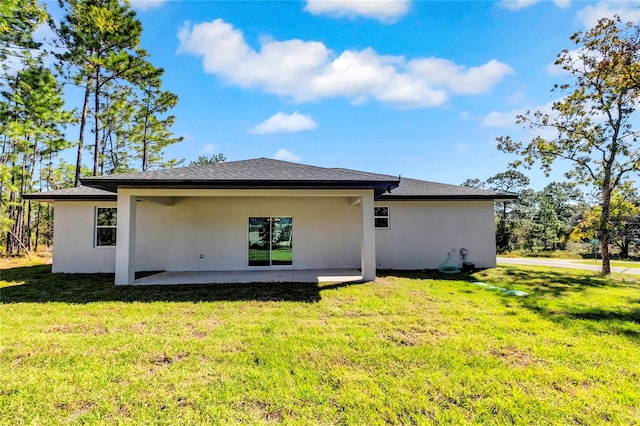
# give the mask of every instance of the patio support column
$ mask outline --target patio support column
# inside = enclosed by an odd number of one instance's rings
[[[376,277],[376,262],[374,214],[374,196],[373,191],[368,191],[362,198],[361,206],[362,212],[362,229],[361,252],[361,269],[363,281],[373,281]]]
[[[134,283],[135,279],[135,258],[136,214],[136,198],[126,191],[124,193],[118,190],[117,203],[117,234],[115,268],[115,285],[130,285]]]

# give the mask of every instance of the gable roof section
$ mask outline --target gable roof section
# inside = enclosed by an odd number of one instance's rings
[[[517,198],[517,194],[487,190],[477,188],[446,184],[432,182],[406,178],[401,178],[399,186],[391,190],[391,193],[384,193],[376,199],[381,200],[505,200]]]
[[[22,198],[29,200],[46,201],[50,202],[55,200],[78,201],[76,200],[89,201],[117,201],[117,194],[115,193],[95,188],[81,186],[79,187],[69,188],[29,194],[23,194]]]
[[[116,192],[118,186],[137,187],[217,188],[369,188],[374,188],[378,194],[393,188],[399,184],[399,177],[344,169],[318,167],[265,158],[209,164],[186,167],[103,176],[81,178],[81,184],[109,191]]]

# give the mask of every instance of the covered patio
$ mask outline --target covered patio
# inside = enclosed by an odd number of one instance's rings
[[[370,281],[375,279],[374,191],[366,189],[235,189],[119,188],[117,196],[117,242],[115,248],[115,283],[119,285],[236,283],[258,282],[333,282]],[[281,235],[269,224],[277,220],[285,221],[289,227],[286,249],[274,249]],[[259,227],[253,223],[257,219],[270,221],[261,227],[275,233],[263,238]],[[168,272],[135,280],[136,271],[155,271]],[[266,241],[268,249],[255,248]]]
[[[352,283],[363,281],[362,273],[356,269],[332,269],[294,270],[289,269],[285,270],[239,271],[184,271],[162,272],[136,279],[134,285],[168,285],[191,284],[216,284],[249,283],[259,282],[264,283]]]

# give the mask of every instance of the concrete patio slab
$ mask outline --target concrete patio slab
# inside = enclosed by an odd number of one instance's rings
[[[282,270],[248,271],[173,271],[163,272],[134,280],[134,285],[165,285],[188,284],[208,284],[270,282],[318,283],[327,282],[335,283],[356,282],[362,282],[362,275],[360,271],[355,269],[336,269],[332,270]]]

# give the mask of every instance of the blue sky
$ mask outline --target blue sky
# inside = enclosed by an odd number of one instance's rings
[[[396,0],[372,2],[359,0],[259,1],[186,1],[132,0],[144,27],[142,46],[150,52],[153,64],[165,68],[164,88],[179,95],[174,132],[185,137],[185,141],[167,150],[167,156],[189,160],[221,151],[229,160],[268,157],[327,167],[342,167],[456,184],[473,177],[484,179],[505,170],[512,158],[494,148],[496,135],[526,136],[514,123],[515,113],[547,107],[553,99],[549,89],[568,78],[551,65],[559,51],[574,48],[569,38],[574,32],[591,27],[598,18],[618,13],[628,20],[640,20],[640,2],[533,1],[422,1]],[[547,179],[539,170],[527,171],[536,190],[552,180],[562,180],[561,172]]]

